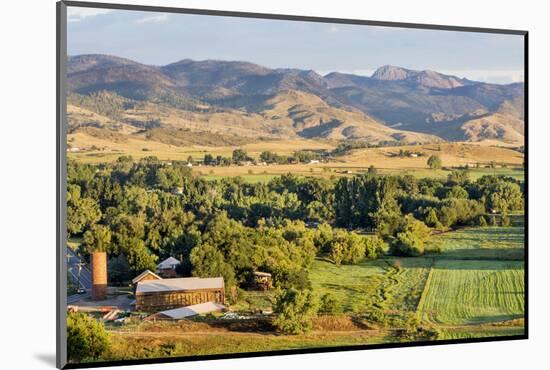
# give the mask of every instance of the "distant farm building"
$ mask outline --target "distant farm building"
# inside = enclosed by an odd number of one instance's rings
[[[257,289],[266,290],[271,289],[272,287],[272,276],[270,273],[262,272],[258,272],[258,271],[253,273],[254,279],[254,284]]]
[[[172,278],[177,277],[176,267],[181,263],[177,259],[173,257],[169,257],[157,265],[157,272],[161,277],[166,278]]]
[[[223,277],[207,278],[202,278],[193,277],[189,278],[177,278],[171,279],[151,280],[138,282],[135,295],[136,299],[136,311],[154,312],[179,308],[186,306],[195,305],[208,302],[212,302],[220,304],[225,304],[225,299],[224,282]]]
[[[183,187],[174,187],[171,191],[171,193],[175,195],[179,195],[183,194]]]
[[[135,287],[139,282],[146,281],[155,280],[159,280],[163,278],[149,270],[146,270],[137,276],[132,280],[132,283]]]

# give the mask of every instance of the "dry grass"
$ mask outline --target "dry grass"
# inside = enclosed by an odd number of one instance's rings
[[[443,144],[437,144],[410,146],[406,146],[383,148],[374,148],[354,150],[350,154],[340,158],[345,165],[359,164],[363,166],[373,165],[377,168],[428,168],[426,163],[429,156],[436,155],[441,158],[444,166],[459,166],[468,165],[474,168],[477,163],[481,165],[485,165],[493,161],[510,165],[521,165],[523,162],[523,154],[517,151],[506,148],[483,145],[476,143],[445,143]],[[397,155],[401,149],[421,153],[424,155],[414,158],[399,158]]]

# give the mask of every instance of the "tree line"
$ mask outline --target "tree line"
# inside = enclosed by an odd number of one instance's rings
[[[506,214],[523,208],[523,183],[508,177],[486,176],[474,181],[470,180],[467,171],[455,171],[445,180],[417,179],[412,176],[378,176],[374,172],[363,175],[333,179],[284,175],[265,183],[250,184],[237,177],[210,181],[194,176],[186,162],[173,161],[169,164],[150,157],[135,161],[129,157],[121,157],[112,164],[91,165],[72,162],[68,163],[67,229],[69,236],[82,237],[84,255],[95,249],[108,251],[110,276],[113,282],[127,281],[145,269],[154,269],[159,260],[171,256],[181,259],[180,273],[185,276],[223,276],[229,286],[241,286],[247,283],[253,270],[271,271],[278,286],[303,288],[308,286],[307,270],[315,256],[322,255],[337,264],[357,262],[365,258],[377,258],[387,252],[403,255],[420,255],[431,228],[446,228],[464,225],[483,225],[489,222],[486,214],[497,213]]]

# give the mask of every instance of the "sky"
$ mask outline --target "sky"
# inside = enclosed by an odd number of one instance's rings
[[[164,65],[184,59],[203,60],[210,59],[248,61],[272,68],[297,68],[315,71],[323,75],[332,72],[339,72],[370,76],[379,66],[392,65],[418,70],[432,70],[480,81],[496,83],[507,83],[523,81],[524,60],[523,36],[451,31],[410,29],[359,25],[352,25],[197,15],[68,7],[68,55],[93,54],[109,54],[152,65]]]

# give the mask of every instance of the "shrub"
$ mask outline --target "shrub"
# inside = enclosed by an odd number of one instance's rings
[[[432,169],[438,169],[442,167],[442,162],[439,156],[433,155],[429,157],[427,161],[428,166]]]
[[[486,216],[480,215],[477,220],[477,225],[481,227],[484,227],[488,225],[485,217]]]
[[[311,330],[313,325],[312,320],[316,315],[318,311],[318,301],[311,290],[300,291],[292,288],[287,290],[282,291],[277,298],[275,310],[278,314],[274,322],[277,329],[286,334],[298,334],[305,333]]]
[[[336,229],[333,235],[333,239],[331,243],[329,255],[330,257],[336,265],[340,265],[341,263],[348,264],[355,264],[365,257],[366,246],[360,236],[352,232],[348,232],[342,229]]]
[[[376,235],[372,235],[374,236],[369,236],[364,239],[365,249],[365,256],[369,259],[374,259],[378,258],[386,253],[389,249],[388,245],[383,239]]]
[[[394,253],[410,256],[416,256],[424,254],[424,243],[430,232],[429,228],[422,222],[411,216],[406,216],[404,221],[398,230],[394,244]]]
[[[501,217],[500,222],[500,226],[505,227],[507,227],[511,225],[511,221],[509,216],[505,214],[504,213]]]
[[[321,299],[319,311],[320,313],[329,314],[334,314],[341,313],[342,311],[342,307],[340,303],[334,295],[330,293],[326,293]]]
[[[67,345],[68,357],[70,361],[79,362],[86,360],[97,360],[103,355],[109,346],[110,340],[108,333],[105,330],[104,324],[83,313],[70,313],[67,317]]]

